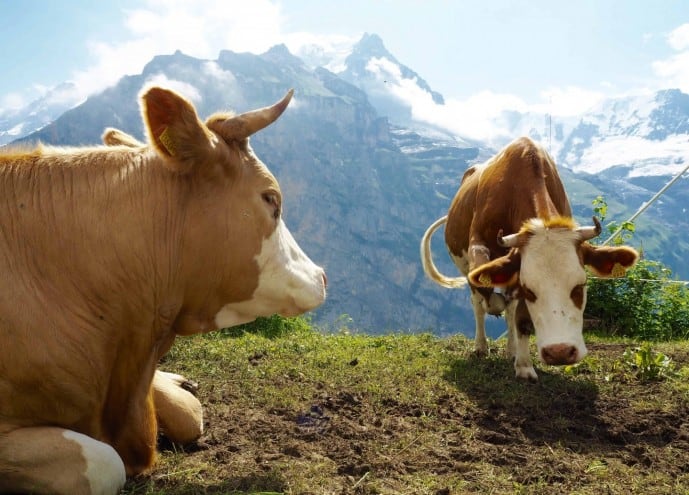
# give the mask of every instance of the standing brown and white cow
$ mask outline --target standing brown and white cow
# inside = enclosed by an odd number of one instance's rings
[[[486,313],[499,314],[504,310],[508,328],[508,355],[515,358],[514,364],[517,378],[537,379],[529,351],[529,334],[535,332],[539,357],[547,364],[560,365],[576,363],[586,355],[587,351],[582,335],[583,313],[586,302],[586,265],[601,277],[621,277],[638,259],[638,253],[630,247],[597,247],[586,242],[600,233],[601,227],[594,217],[595,227],[578,227],[572,219],[570,206],[554,162],[547,153],[525,136],[512,142],[486,163],[467,170],[447,215],[437,220],[428,228],[421,242],[421,257],[424,271],[432,280],[445,287],[456,288],[469,283],[476,322],[475,346],[478,354],[486,354],[487,350],[484,321]],[[465,277],[446,277],[439,272],[432,260],[430,245],[432,234],[445,223],[445,239],[451,258]]]
[[[239,115],[217,114],[202,122],[189,102],[172,91],[153,86],[142,93],[142,108],[149,144],[123,141],[117,146],[69,149],[41,147],[31,150],[11,150],[0,153],[0,451],[0,492],[79,494],[115,494],[124,484],[125,476],[140,473],[153,464],[158,427],[173,441],[185,442],[199,437],[204,426],[199,400],[181,387],[184,377],[156,371],[158,360],[169,350],[176,336],[211,331],[276,313],[293,316],[315,308],[325,300],[326,276],[301,250],[282,221],[282,196],[276,179],[252,151],[247,138],[276,120],[290,103],[292,91],[273,106]]]

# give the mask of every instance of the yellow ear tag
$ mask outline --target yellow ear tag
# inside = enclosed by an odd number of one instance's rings
[[[159,141],[165,148],[171,156],[176,156],[176,151],[174,142],[170,135],[168,126],[163,131],[159,136]]]
[[[617,278],[624,277],[626,273],[626,269],[618,262],[616,262],[613,267],[611,271],[611,276],[615,278]]]
[[[479,276],[478,280],[480,284],[487,287],[491,287],[492,285],[492,279],[488,273],[484,272]]]

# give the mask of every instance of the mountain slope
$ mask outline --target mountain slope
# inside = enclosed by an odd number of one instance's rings
[[[97,144],[104,127],[116,126],[143,139],[143,130],[136,98],[143,85],[155,83],[174,88],[192,100],[202,117],[222,109],[248,110],[277,101],[289,87],[295,88],[295,96],[285,115],[275,124],[251,138],[256,152],[276,174],[284,190],[286,220],[299,242],[314,260],[325,265],[331,283],[328,301],[315,315],[319,323],[333,322],[346,313],[364,330],[432,329],[438,333],[461,331],[472,335],[473,325],[468,290],[452,291],[438,287],[424,277],[418,257],[418,244],[427,226],[446,211],[467,165],[487,159],[496,149],[415,119],[407,102],[385,84],[384,70],[424,92],[439,106],[444,101],[420,76],[394,59],[376,35],[366,35],[350,52],[337,72],[309,65],[280,44],[262,55],[221,51],[217,60],[201,60],[179,53],[155,57],[140,74],[122,78],[116,85],[92,97],[24,140],[66,145]],[[556,157],[577,219],[588,224],[592,213],[591,201],[600,194],[609,202],[609,220],[624,221],[670,178],[666,175],[681,166],[687,153],[688,96],[674,89],[654,95],[612,100],[578,118],[545,120],[543,115],[509,112],[502,117],[515,137],[525,133],[544,143]],[[642,246],[647,256],[667,263],[680,277],[689,278],[689,225],[685,213],[689,207],[689,188],[683,179],[639,219],[634,244]],[[436,262],[444,273],[457,274],[444,248],[441,232],[433,242]],[[656,151],[645,156],[629,143],[641,143]],[[491,319],[494,334],[502,332],[502,322]]]
[[[17,110],[6,110],[0,109],[0,147],[25,135],[40,129],[54,120],[67,110],[79,104],[83,100],[73,83],[63,83],[48,91],[44,96]]]
[[[445,208],[446,197],[438,197],[426,173],[438,157],[411,156],[400,151],[387,120],[376,113],[364,92],[325,69],[310,70],[280,45],[260,56],[223,51],[216,61],[194,59],[181,53],[153,58],[140,75],[123,77],[118,84],[94,96],[24,140],[64,145],[98,143],[105,126],[115,126],[144,139],[136,96],[144,85],[157,82],[176,88],[193,100],[202,118],[219,109],[248,110],[274,102],[290,87],[295,87],[295,98],[281,120],[251,138],[255,151],[278,177],[284,192],[286,221],[299,242],[314,260],[325,265],[330,280],[328,301],[315,315],[319,322],[333,322],[345,313],[353,318],[355,326],[375,331],[430,328],[445,332],[468,329],[468,306],[457,308],[457,293],[439,292],[424,279],[418,259],[418,243],[429,218],[437,216]],[[470,151],[445,160],[443,173],[459,178],[475,153]],[[469,295],[460,295],[467,303]]]

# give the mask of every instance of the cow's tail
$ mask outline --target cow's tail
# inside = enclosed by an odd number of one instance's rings
[[[423,269],[426,275],[432,280],[443,287],[452,288],[463,288],[467,283],[466,277],[448,277],[440,273],[433,261],[431,250],[431,239],[436,230],[447,222],[447,215],[435,221],[426,231],[421,241],[420,248],[420,253]]]

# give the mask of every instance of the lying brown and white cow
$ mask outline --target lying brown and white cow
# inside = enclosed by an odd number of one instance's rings
[[[177,335],[189,335],[243,323],[265,314],[297,315],[318,306],[325,300],[326,274],[303,253],[282,221],[282,196],[276,179],[252,151],[247,138],[276,120],[290,103],[292,91],[273,106],[239,115],[217,114],[202,123],[190,102],[171,91],[153,86],[142,93],[142,111],[149,143],[121,142],[119,146],[69,149],[41,147],[31,150],[5,150],[0,155],[0,455],[0,492],[79,494],[115,494],[123,486],[126,476],[142,472],[154,463],[157,432],[160,427],[171,440],[185,442],[199,437],[203,428],[201,405],[183,386],[184,377],[156,371],[156,363],[168,351]]]
[[[600,225],[595,218],[595,227],[578,227],[572,219],[570,206],[554,162],[546,152],[525,136],[514,141],[483,165],[471,167],[466,172],[447,215],[437,220],[428,228],[421,242],[421,257],[424,271],[432,280],[445,287],[462,287],[469,282],[476,323],[475,344],[478,355],[486,354],[487,346],[484,322],[486,313],[499,314],[504,310],[508,328],[508,356],[513,358],[517,378],[537,379],[529,351],[529,334],[535,332],[539,356],[547,364],[560,365],[576,363],[586,355],[587,351],[582,335],[583,313],[586,302],[586,265],[602,278],[620,276],[637,261],[638,253],[630,247],[597,247],[586,242],[600,233]],[[451,258],[465,277],[446,277],[439,272],[432,260],[430,245],[432,234],[445,223],[445,239]],[[502,289],[502,295],[493,290]]]

